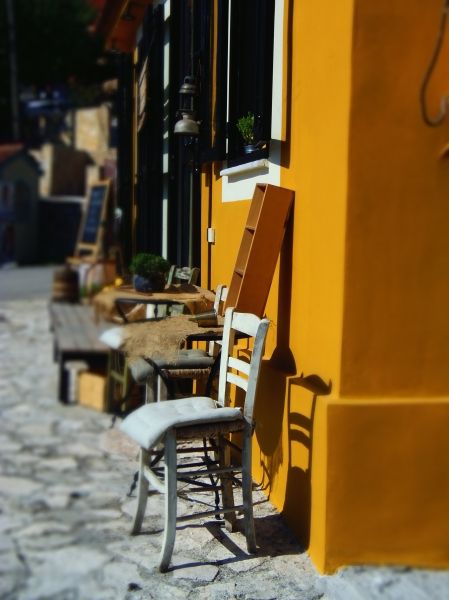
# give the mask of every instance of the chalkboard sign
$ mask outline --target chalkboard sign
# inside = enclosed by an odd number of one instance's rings
[[[82,222],[76,251],[76,255],[80,255],[90,251],[95,254],[99,252],[103,234],[103,228],[107,214],[107,208],[110,181],[100,181],[93,184],[90,188],[84,217]]]

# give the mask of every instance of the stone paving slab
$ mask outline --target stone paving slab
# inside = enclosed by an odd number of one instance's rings
[[[343,569],[336,575],[325,577],[319,575],[281,518],[262,494],[256,491],[255,521],[259,547],[257,557],[246,554],[244,536],[239,532],[229,534],[213,520],[179,527],[173,557],[173,568],[164,575],[156,570],[162,532],[163,500],[159,494],[151,495],[142,534],[131,538],[129,531],[135,500],[126,496],[136,465],[137,448],[115,428],[111,428],[111,417],[79,406],[63,406],[56,401],[56,367],[52,360],[52,344],[45,298],[24,301],[0,302],[0,583],[0,598],[15,600],[55,599],[60,600],[160,599],[281,600],[396,600],[449,599],[449,573],[424,570],[359,567]],[[180,514],[190,508],[191,498],[180,499]]]

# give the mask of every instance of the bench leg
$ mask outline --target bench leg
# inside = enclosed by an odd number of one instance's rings
[[[60,352],[59,359],[59,381],[58,398],[61,403],[68,404],[68,383],[69,385],[68,377],[68,373],[64,366],[65,360]]]

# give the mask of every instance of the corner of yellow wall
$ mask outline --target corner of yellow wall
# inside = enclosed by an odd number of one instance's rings
[[[312,560],[317,569],[324,574],[328,569],[326,554],[327,499],[327,484],[328,452],[327,431],[328,423],[327,414],[329,398],[325,397],[319,397],[317,401],[315,413],[315,419],[313,427],[313,439],[311,467],[311,515],[310,534],[309,553]]]

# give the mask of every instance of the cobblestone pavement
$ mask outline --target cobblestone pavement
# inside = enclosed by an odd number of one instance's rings
[[[405,600],[449,599],[449,573],[401,569],[360,567],[345,569],[331,577],[320,577],[279,516],[261,494],[255,493],[256,528],[260,550],[256,557],[246,555],[244,538],[241,533],[227,534],[212,521],[204,526],[194,523],[178,529],[173,560],[175,566],[166,574],[160,574],[155,567],[159,553],[162,521],[162,500],[157,494],[151,497],[142,535],[131,537],[129,531],[134,500],[127,497],[128,486],[136,464],[136,447],[111,426],[110,416],[78,406],[62,406],[56,400],[56,368],[52,361],[52,344],[45,297],[25,301],[3,301],[0,305],[0,598],[24,600],[45,599],[71,600],[124,599],[242,599]],[[188,501],[180,500],[180,513],[188,509]]]

